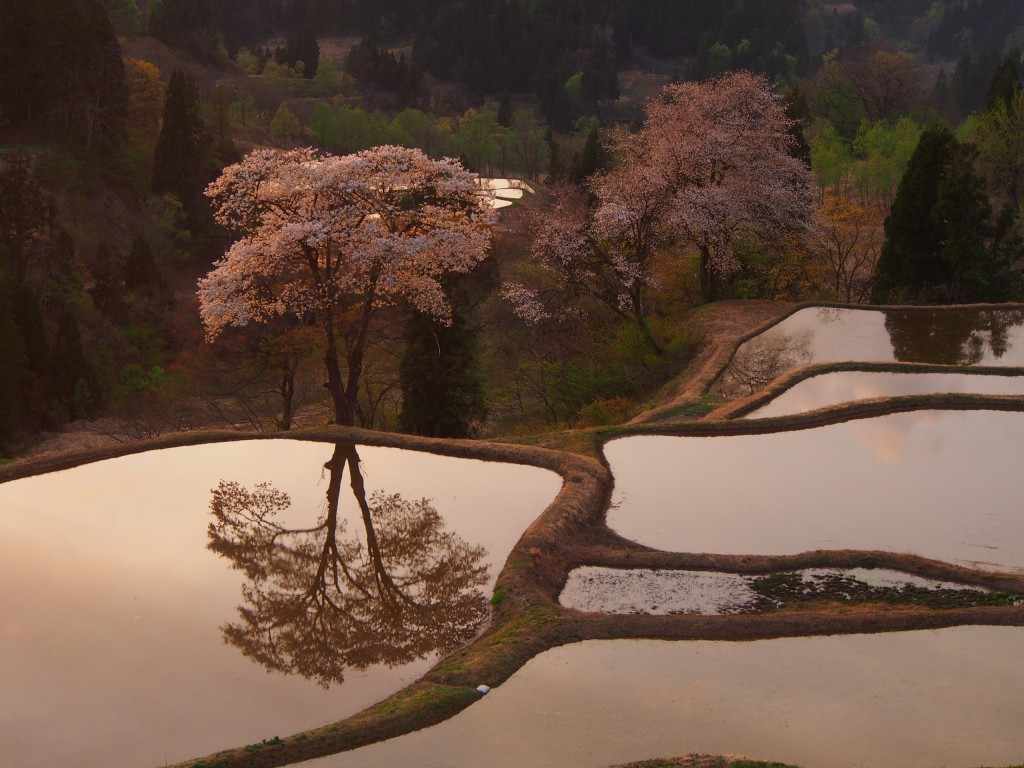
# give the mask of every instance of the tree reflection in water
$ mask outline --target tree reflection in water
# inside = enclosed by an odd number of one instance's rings
[[[275,514],[290,507],[290,497],[267,483],[259,483],[250,490],[233,481],[221,481],[212,495],[208,547],[229,560],[233,568],[243,571],[250,581],[242,587],[244,603],[238,609],[241,620],[221,627],[225,640],[270,670],[300,674],[325,686],[343,681],[346,669],[362,669],[378,663],[394,666],[452,649],[474,635],[485,615],[487,601],[480,587],[488,581],[484,550],[443,529],[443,519],[426,499],[414,502],[378,491],[367,497],[355,444],[336,442],[332,458],[324,465],[329,474],[326,511],[312,528],[288,528],[275,521]],[[356,535],[344,538],[346,521],[338,515],[340,491],[346,465],[365,533],[365,542]]]
[[[720,395],[727,399],[734,399],[758,392],[779,376],[791,370],[809,364],[813,358],[810,349],[812,335],[809,330],[787,335],[772,329],[747,341],[736,352],[731,363],[722,376],[719,387]]]
[[[885,326],[891,341],[894,358],[898,361],[953,365],[972,365],[983,361],[987,347],[995,360],[1002,358],[1009,349],[1009,330],[1024,323],[1024,310],[994,310],[932,311],[885,311]]]

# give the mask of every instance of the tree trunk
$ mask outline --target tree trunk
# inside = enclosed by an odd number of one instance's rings
[[[298,367],[298,359],[285,358],[281,366],[281,382],[279,390],[282,403],[282,412],[277,421],[278,430],[285,431],[290,429],[294,413],[294,402],[295,380]]]
[[[333,321],[333,313],[327,311],[323,319],[325,338],[325,353],[324,360],[327,377],[326,387],[330,395],[334,409],[334,423],[339,425],[348,426],[354,426],[354,409],[352,408],[342,384],[342,379],[337,351],[337,343]]]

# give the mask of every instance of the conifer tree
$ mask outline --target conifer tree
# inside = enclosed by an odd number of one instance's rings
[[[986,106],[986,111],[991,111],[1001,104],[1008,108],[1012,104],[1014,97],[1022,88],[1017,65],[1012,58],[1006,56],[995,71],[989,85]]]
[[[18,432],[21,420],[21,405],[25,399],[24,389],[29,377],[22,333],[16,321],[16,311],[13,288],[8,272],[0,260],[0,362],[0,445],[0,457],[11,444]]]
[[[87,34],[83,44],[83,61],[75,74],[77,82],[77,93],[74,98],[78,103],[84,125],[86,147],[92,147],[96,142],[110,145],[117,144],[125,137],[128,106],[128,93],[122,56],[116,33],[101,3],[96,0],[93,4],[87,23]]]
[[[159,194],[169,193],[177,196],[195,226],[202,204],[203,171],[205,152],[205,129],[200,113],[200,103],[197,85],[191,73],[173,70],[168,85],[160,134],[155,148],[152,187],[153,191]]]
[[[481,380],[476,362],[476,336],[457,307],[453,306],[451,324],[447,326],[424,312],[413,311],[407,321],[405,333],[405,348],[400,364],[400,384],[403,397],[399,425],[403,431],[434,437],[472,437],[486,412],[483,397]]]
[[[106,242],[101,241],[97,247],[92,274],[94,282],[89,292],[97,309],[112,322],[124,326],[128,320],[127,305],[125,301],[125,283],[119,261]]]
[[[1021,242],[1013,233],[1013,215],[1009,208],[995,219],[985,189],[985,181],[974,170],[976,150],[957,141],[947,127],[935,125],[924,132],[904,174],[885,225],[886,238],[880,254],[872,297],[875,303],[959,303],[977,301],[994,301],[1017,298],[1019,291],[1012,264],[1021,256]]]
[[[55,340],[50,377],[55,404],[61,410],[57,417],[70,421],[93,416],[99,404],[99,389],[93,368],[86,358],[78,322],[73,313],[66,307],[60,314]]]
[[[879,257],[873,299],[875,303],[884,303],[896,300],[908,292],[917,292],[925,285],[934,285],[942,282],[943,271],[936,257],[941,247],[941,234],[934,224],[931,213],[938,199],[938,190],[956,141],[951,132],[944,126],[936,124],[924,131],[904,173],[885,224],[886,239]]]

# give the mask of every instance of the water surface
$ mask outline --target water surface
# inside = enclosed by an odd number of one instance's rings
[[[1024,515],[1020,514],[1019,472],[1024,456],[1024,413],[977,411],[920,411],[849,422],[803,431],[724,437],[632,437],[611,441],[604,448],[617,484],[607,524],[628,539],[664,550],[729,554],[783,555],[822,549],[857,549],[915,553],[930,558],[997,570],[1024,571]]]
[[[833,362],[907,362],[953,365],[1024,366],[1024,309],[946,309],[884,310],[813,307],[801,310],[741,345],[716,387],[721,396],[729,398],[743,397],[760,390],[775,378],[801,366]]]
[[[477,703],[443,724],[392,740],[303,764],[309,768],[389,768],[411,764],[424,768],[522,768],[592,768],[660,756],[693,753],[727,753],[818,768],[927,768],[1017,764],[1024,755],[1024,729],[1020,729],[1020,714],[1024,709],[1024,661],[1020,653],[1024,628],[962,627],[940,630],[738,642],[613,640],[584,642],[554,649],[537,657]]]
[[[348,716],[411,682],[426,670],[436,652],[419,642],[425,637],[440,650],[480,619],[466,612],[481,607],[512,545],[557,493],[561,479],[545,470],[389,449],[276,440],[236,442],[148,452],[0,485],[0,736],[5,764],[20,766],[159,765],[299,731]],[[354,617],[378,616],[374,630],[392,633],[382,645],[320,608],[327,597],[338,602]],[[316,651],[317,627],[326,628],[334,651],[326,663],[287,647],[295,638]],[[405,604],[410,629],[379,612],[380,600]],[[440,600],[463,601],[462,608],[438,622]],[[274,622],[275,645],[260,644],[269,620]],[[312,579],[321,563],[339,579]],[[336,535],[327,531],[334,490]],[[410,533],[430,546],[407,546]],[[377,557],[371,552],[370,535],[376,537]],[[449,568],[445,555],[459,555]]]
[[[961,393],[995,395],[1024,395],[1024,376],[980,375],[953,373],[901,373],[858,371],[842,371],[821,374],[800,381],[767,403],[742,417],[749,419],[796,414],[848,402],[883,397],[946,393]]]

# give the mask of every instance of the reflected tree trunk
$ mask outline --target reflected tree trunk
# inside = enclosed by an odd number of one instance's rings
[[[480,588],[488,581],[483,551],[445,529],[441,516],[425,499],[415,502],[379,491],[367,494],[356,445],[338,442],[324,467],[327,471],[326,504],[315,525],[308,527],[287,526],[277,522],[277,515],[291,507],[291,499],[267,482],[249,488],[224,480],[213,493],[208,546],[249,577],[242,590],[243,603],[238,609],[241,620],[221,627],[226,641],[271,670],[302,674],[325,686],[342,682],[347,668],[363,669],[374,664],[398,665],[451,649],[470,638],[486,616],[487,600]],[[348,521],[340,508],[346,466],[363,536],[345,536]]]

